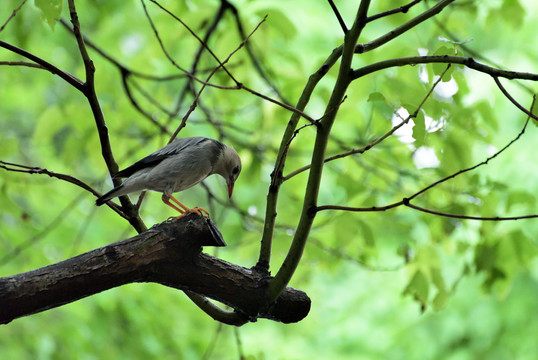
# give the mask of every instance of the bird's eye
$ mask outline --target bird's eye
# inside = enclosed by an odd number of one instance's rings
[[[232,171],[232,175],[233,173],[234,175],[238,173],[239,171],[239,167],[235,167]]]

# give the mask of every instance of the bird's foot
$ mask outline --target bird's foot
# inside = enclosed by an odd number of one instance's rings
[[[193,207],[195,208],[190,208],[186,210],[180,215],[175,217],[170,217],[177,220],[178,219],[180,219],[191,213],[194,213],[198,215],[198,216],[202,216],[205,218],[209,218],[209,212],[203,208],[197,207]]]
[[[203,208],[197,207],[195,207],[189,210],[192,210],[190,211],[206,218],[209,218],[209,212]],[[205,214],[202,214],[203,213]]]

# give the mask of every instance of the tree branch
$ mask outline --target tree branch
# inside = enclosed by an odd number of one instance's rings
[[[382,61],[362,67],[353,71],[353,78],[356,79],[374,72],[392,67],[410,65],[433,63],[457,64],[465,66],[469,68],[489,75],[493,77],[501,77],[509,79],[520,79],[538,81],[538,74],[505,70],[493,67],[479,63],[470,57],[443,55],[433,55],[431,56],[420,56],[397,58]]]
[[[431,95],[438,84],[442,80],[444,75],[450,67],[449,63],[447,67],[440,76],[434,83],[426,95],[413,113],[409,115],[406,119],[403,119],[401,123],[393,127],[386,133],[377,139],[365,146],[359,149],[353,149],[340,154],[335,155],[328,157],[323,161],[326,163],[338,159],[343,158],[355,154],[362,154],[376,146],[390,136],[400,128],[409,122],[412,118],[416,118],[420,110],[424,104]],[[283,177],[283,181],[286,181],[295,176],[306,170],[310,169],[311,165],[305,165]]]
[[[74,0],[68,0],[68,3],[73,30],[78,46],[80,54],[84,64],[86,80],[81,91],[86,97],[90,106],[98,132],[101,148],[101,153],[110,174],[113,175],[118,171],[118,166],[113,154],[108,134],[108,130],[100,103],[95,90],[95,68],[93,62],[89,56],[83,37],[80,30],[80,25],[76,9]],[[127,196],[120,196],[120,202],[129,222],[139,233],[147,229],[140,216],[138,211]],[[112,180],[115,186],[121,185],[121,180],[113,177]]]
[[[0,31],[1,33],[8,24],[16,15],[18,11],[20,11],[27,1],[28,0],[23,0],[19,6],[13,10],[9,17],[7,19],[1,27],[0,25]]]
[[[1,168],[7,171],[24,173],[31,174],[42,174],[47,175],[50,177],[59,179],[75,185],[91,193],[97,197],[102,195],[94,189],[89,185],[79,179],[67,174],[57,173],[43,168],[30,166],[2,161],[0,159],[0,168]],[[117,205],[112,202],[105,203],[113,210],[121,216],[128,220],[128,217]]]
[[[317,207],[315,211],[332,210],[340,210],[358,212],[372,212],[385,211],[403,205],[419,211],[446,217],[490,221],[517,220],[523,219],[538,218],[536,214],[507,217],[480,217],[445,213],[427,209],[416,205],[410,204],[410,201],[429,190],[444,182],[456,177],[462,174],[476,169],[481,166],[486,165],[520,139],[525,132],[536,102],[536,95],[534,97],[529,111],[525,110],[529,115],[522,129],[515,138],[498,151],[481,162],[473,166],[458,171],[431,184],[410,196],[399,201],[385,206],[362,207],[351,207],[335,205],[326,205]]]
[[[64,80],[74,87],[78,90],[82,92],[84,88],[84,82],[73,75],[62,70],[58,68],[54,65],[42,59],[35,55],[15,46],[8,43],[4,41],[0,40],[0,46],[26,58],[40,65],[47,70],[53,74],[57,75]]]
[[[46,68],[41,65],[35,63],[23,61],[0,61],[0,65],[15,66],[21,66],[39,69],[46,70],[48,70]]]
[[[288,146],[290,139],[294,136],[300,117],[299,112],[293,112],[283,135],[275,162],[274,168],[271,174],[271,181],[267,197],[265,216],[264,229],[262,236],[259,258],[256,267],[259,269],[268,269],[271,253],[272,240],[276,223],[278,194],[283,181],[283,172],[289,147]],[[309,78],[297,103],[296,109],[303,111],[308,103],[317,85],[341,56],[342,52],[342,45],[332,51],[328,58],[324,62]]]
[[[374,49],[392,40],[416,26],[441,12],[444,8],[456,0],[441,0],[432,7],[411,20],[382,36],[368,43],[364,44],[357,44],[355,51],[357,53],[363,53]]]
[[[276,298],[287,285],[291,279],[301,259],[316,213],[315,209],[317,205],[319,190],[323,168],[326,149],[331,129],[338,113],[337,109],[343,100],[348,87],[352,80],[351,74],[353,53],[359,37],[366,24],[367,13],[370,5],[370,0],[362,0],[357,11],[352,27],[345,36],[338,75],[332,92],[325,109],[325,113],[317,129],[310,170],[300,219],[289,250],[283,263],[274,278],[269,284],[270,298]]]
[[[497,221],[518,220],[538,218],[538,214],[525,215],[509,217],[497,217],[499,216],[491,217],[471,216],[465,215],[455,214],[443,212],[427,209],[423,207],[411,204],[406,199],[402,204],[418,211],[430,214],[440,216],[461,219],[473,220],[488,221]]]
[[[334,0],[328,0],[329,3],[341,27],[344,34],[345,34],[349,31],[341,15],[333,1]]]
[[[304,292],[288,287],[274,303],[268,303],[266,295],[268,279],[256,272],[224,261],[201,252],[201,246],[212,246],[218,243],[220,234],[212,222],[193,214],[178,220],[168,221],[155,226],[135,237],[111,244],[47,267],[0,279],[0,323],[6,324],[17,318],[53,308],[124,284],[136,282],[153,282],[179,289],[194,292],[214,299],[232,307],[237,311],[233,318],[253,321],[260,317],[288,323],[300,321],[308,314],[310,307],[310,300]]]
[[[407,4],[391,10],[387,11],[371,16],[370,15],[367,19],[368,22],[374,21],[383,17],[384,17],[399,13],[407,13],[411,7],[421,2],[423,0],[414,0]]]

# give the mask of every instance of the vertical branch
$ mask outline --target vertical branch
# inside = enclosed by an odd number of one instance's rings
[[[276,210],[279,190],[283,180],[283,171],[290,141],[294,134],[301,116],[299,112],[293,112],[291,116],[281,142],[273,171],[271,175],[271,181],[267,198],[265,219],[259,258],[256,268],[259,270],[268,270],[271,252],[272,241],[277,214]],[[317,71],[311,75],[297,104],[296,109],[302,112],[306,107],[315,88],[319,82],[336,62],[340,57],[342,53],[342,46],[334,49],[331,54]]]
[[[108,134],[108,130],[105,120],[95,89],[95,68],[93,62],[89,56],[84,40],[80,30],[80,24],[77,13],[74,0],[68,0],[70,15],[73,26],[73,32],[77,41],[79,50],[84,63],[86,79],[81,90],[88,100],[90,106],[96,123],[100,141],[102,154],[110,174],[115,174],[118,170],[118,166],[114,158]],[[147,229],[139,215],[137,210],[130,201],[127,196],[121,196],[120,201],[125,213],[129,218],[129,222],[139,233]],[[121,184],[120,180],[112,178],[115,186]]]
[[[289,282],[299,264],[316,212],[317,202],[327,144],[332,126],[338,112],[338,108],[344,97],[347,89],[352,80],[352,59],[358,39],[366,23],[368,9],[370,4],[370,0],[362,0],[352,27],[345,35],[341,61],[338,76],[333,91],[326,107],[325,115],[321,121],[321,126],[318,126],[312,159],[312,163],[307,184],[301,217],[289,251],[282,265],[276,275],[269,284],[269,300],[274,301]]]
[[[113,156],[109,139],[108,132],[103,113],[96,95],[95,88],[95,68],[93,62],[89,56],[83,37],[80,31],[80,24],[76,10],[74,0],[68,0],[70,14],[73,30],[84,65],[85,69],[85,83],[82,91],[88,100],[96,123],[101,145],[102,154],[110,174],[115,174],[118,170],[118,166]]]

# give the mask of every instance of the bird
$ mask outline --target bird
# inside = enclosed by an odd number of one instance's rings
[[[177,139],[126,168],[114,174],[113,178],[125,178],[123,183],[104,194],[96,200],[96,205],[99,206],[116,197],[143,190],[150,190],[162,193],[162,201],[180,213],[180,218],[190,213],[201,215],[201,211],[209,215],[208,211],[200,207],[189,208],[173,197],[173,193],[182,191],[194,186],[213,174],[217,174],[223,177],[226,181],[229,197],[231,198],[235,183],[241,171],[241,160],[234,148],[216,140],[204,137],[189,137]],[[172,204],[171,200],[180,207]]]

